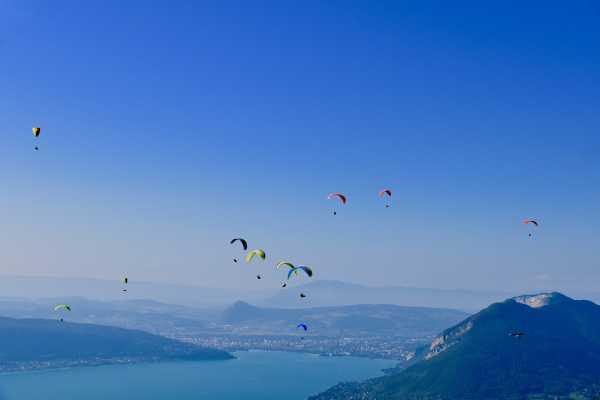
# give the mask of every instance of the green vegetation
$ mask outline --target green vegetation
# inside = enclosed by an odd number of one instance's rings
[[[75,365],[95,364],[117,362],[153,361],[175,359],[198,360],[219,360],[233,358],[227,352],[203,348],[140,331],[97,325],[77,324],[55,320],[0,318],[0,370]]]
[[[408,368],[392,375],[353,385],[341,385],[313,398],[321,400],[346,399],[410,400],[465,399],[544,399],[565,398],[596,399],[600,394],[600,307],[588,301],[576,301],[555,293],[549,304],[536,308],[511,300],[495,304],[442,333],[431,345],[419,352],[416,362]],[[508,332],[519,330],[527,334],[521,339],[509,336]]]

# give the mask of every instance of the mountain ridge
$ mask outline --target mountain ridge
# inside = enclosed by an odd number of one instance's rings
[[[41,368],[76,365],[97,365],[105,363],[125,363],[147,361],[174,360],[224,360],[233,358],[228,352],[196,346],[142,331],[101,325],[71,323],[73,322],[44,319],[21,319],[0,317],[0,370],[5,371],[15,369]]]
[[[576,395],[580,399],[591,399],[600,393],[600,306],[585,300],[574,300],[558,292],[532,295],[545,300],[542,307],[535,300],[532,307],[521,295],[492,305],[442,332],[431,343],[420,350],[410,366],[391,375],[361,383],[340,385],[310,399],[316,400],[361,399],[395,400],[438,399],[449,400],[528,399],[565,398]],[[522,338],[515,338],[508,334],[517,330],[526,333]]]

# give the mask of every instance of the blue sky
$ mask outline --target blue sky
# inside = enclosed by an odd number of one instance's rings
[[[539,288],[595,290],[600,283],[600,259],[597,248],[600,226],[600,50],[600,7],[591,2],[497,2],[496,6],[479,2],[394,1],[386,2],[290,2],[6,1],[0,2],[0,178],[2,183],[0,248],[2,273],[113,278],[126,274],[137,280],[180,282],[221,287],[272,286],[281,278],[269,272],[278,258],[313,265],[318,277],[368,283],[431,287],[534,290]],[[267,265],[252,267],[230,263],[237,254],[226,242],[237,234],[248,238],[252,247],[263,247],[272,258]],[[349,204],[333,218],[326,194],[338,190],[349,195]],[[394,189],[394,205],[386,210],[376,192],[384,186]],[[541,224],[532,241],[520,220],[535,217]],[[33,152],[32,125],[43,129],[39,152]],[[260,267],[267,278],[259,283],[252,277]]]

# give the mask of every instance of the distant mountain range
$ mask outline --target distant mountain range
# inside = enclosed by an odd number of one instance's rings
[[[251,302],[256,302],[269,298],[275,294],[277,290],[247,290],[205,287],[154,282],[137,281],[134,277],[129,277],[128,292],[122,292],[122,283],[118,280],[110,280],[75,278],[49,277],[31,277],[4,275],[0,277],[0,294],[4,297],[9,297],[33,299],[60,297],[81,297],[96,300],[110,301],[136,299],[150,300],[167,303],[198,307],[223,307],[239,299]]]
[[[271,305],[275,304],[279,307],[296,308],[350,305],[357,304],[392,304],[406,306],[426,307],[459,309],[471,312],[476,311],[494,302],[504,299],[512,294],[505,292],[435,289],[386,286],[388,287],[377,287],[354,284],[337,281],[319,280],[297,287],[289,287],[281,290],[274,296],[262,302],[259,301],[258,305]],[[302,301],[298,301],[299,292],[307,293],[308,297]]]
[[[221,324],[233,326],[237,333],[250,332],[275,333],[284,334],[297,333],[296,324],[305,323],[310,327],[310,331],[318,335],[338,336],[351,335],[386,335],[410,337],[430,337],[444,328],[452,325],[465,318],[467,314],[457,310],[416,307],[407,307],[392,305],[360,305],[295,309],[261,308],[253,306],[244,302],[237,302],[221,314]]]
[[[218,308],[197,308],[161,303],[155,301],[137,300],[105,302],[80,298],[56,298],[32,300],[0,298],[0,316],[19,318],[58,318],[52,307],[57,303],[66,303],[72,305],[72,311],[64,317],[70,322],[87,323],[116,326],[131,329],[140,329],[151,333],[169,336],[208,334],[248,334],[283,335],[296,334],[296,326],[300,321],[311,325],[311,330],[320,335],[331,336],[349,335],[362,336],[387,335],[424,338],[431,337],[441,330],[456,323],[465,318],[467,314],[461,311],[420,307],[407,307],[391,305],[362,305],[327,307],[317,307],[302,309],[285,309],[258,307],[239,301],[224,309]]]
[[[316,400],[387,400],[430,400],[537,399],[600,399],[600,306],[588,301],[577,301],[558,293],[544,293],[537,295],[516,297],[490,306],[453,327],[444,331],[417,354],[412,366],[387,376],[361,383],[341,384],[311,399]],[[521,338],[510,336],[510,332],[524,332]]]
[[[143,361],[176,360],[223,360],[233,358],[230,354],[222,351],[195,346],[141,331],[87,324],[78,324],[56,320],[0,318],[0,371],[83,365],[97,365],[107,363],[127,363]]]
[[[0,294],[4,297],[27,299],[79,297],[95,300],[112,301],[138,299],[198,308],[223,308],[238,300],[265,307],[300,308],[362,304],[390,304],[409,306],[458,309],[470,312],[477,311],[492,303],[519,294],[499,291],[436,289],[387,286],[371,286],[328,280],[316,280],[304,285],[282,289],[278,287],[270,289],[246,289],[216,288],[138,281],[131,276],[127,292],[121,292],[122,284],[117,280],[113,281],[94,279],[47,277],[29,277],[5,275],[0,277]],[[575,293],[574,296],[600,301],[600,293]],[[305,292],[308,296],[300,302],[298,297],[300,292]]]

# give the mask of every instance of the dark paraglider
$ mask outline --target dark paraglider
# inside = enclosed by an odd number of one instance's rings
[[[336,199],[343,205],[345,205],[347,202],[347,198],[344,194],[336,192],[332,193],[330,193],[327,197],[328,200]],[[333,215],[337,215],[337,213],[334,209],[333,214]]]
[[[232,244],[238,241],[242,244],[243,250],[246,251],[248,247],[248,244],[246,240],[242,238],[233,238],[232,240],[231,238],[230,244]],[[233,260],[234,263],[237,263],[239,259],[235,258]]]

